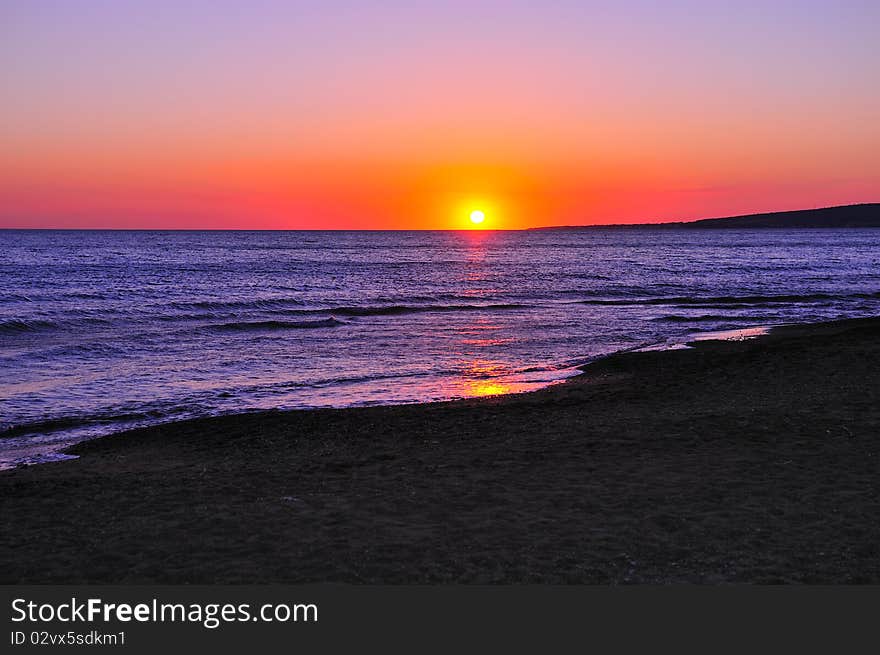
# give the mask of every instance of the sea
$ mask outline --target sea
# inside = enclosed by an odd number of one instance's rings
[[[680,347],[708,333],[745,337],[769,326],[880,314],[880,229],[716,230],[636,228],[587,230],[354,232],[276,231],[0,231],[0,468],[64,459],[63,448],[78,441],[131,428],[184,419],[254,411],[422,402],[530,391],[577,374],[577,367],[604,355],[625,350]]]

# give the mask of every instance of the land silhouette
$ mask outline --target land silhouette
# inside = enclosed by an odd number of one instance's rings
[[[810,209],[774,212],[674,222],[600,225],[574,225],[534,228],[540,230],[570,230],[606,228],[624,229],[635,228],[679,229],[752,229],[775,228],[869,228],[880,227],[880,203],[865,203],[849,205]]]

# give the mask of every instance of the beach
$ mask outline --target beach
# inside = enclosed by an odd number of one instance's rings
[[[0,577],[4,583],[588,583],[880,583],[880,319],[861,319],[778,329],[765,336],[741,341],[703,341],[687,349],[617,354],[588,365],[580,376],[535,392],[474,400],[362,408],[258,412],[164,424],[80,443],[70,450],[78,459],[0,472]]]

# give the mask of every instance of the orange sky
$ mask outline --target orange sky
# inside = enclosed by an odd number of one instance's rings
[[[486,211],[486,228],[673,220],[880,200],[880,98],[870,29],[880,15],[875,5],[805,2],[796,13],[747,2],[731,16],[729,5],[682,2],[660,11],[651,3],[631,2],[609,7],[565,1],[543,9],[527,3],[455,3],[434,9],[392,2],[380,8],[360,3],[194,3],[183,10],[171,2],[144,9],[84,1],[47,13],[24,1],[5,4],[0,53],[4,118],[0,131],[0,227],[356,229],[468,228],[471,209]]]

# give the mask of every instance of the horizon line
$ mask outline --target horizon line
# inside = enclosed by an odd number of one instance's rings
[[[259,228],[255,229],[241,228],[136,228],[91,227],[0,227],[0,231],[107,231],[130,232],[463,232],[468,233],[533,231],[572,228],[605,228],[640,227],[649,228],[655,226],[686,225],[698,222],[727,219],[846,208],[865,206],[880,205],[880,201],[850,203],[838,205],[818,206],[797,209],[775,210],[723,216],[714,216],[684,220],[673,220],[650,222],[612,223],[573,223],[535,227],[513,228],[371,228]]]

